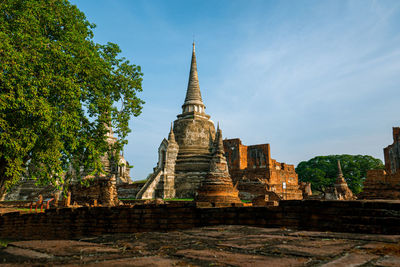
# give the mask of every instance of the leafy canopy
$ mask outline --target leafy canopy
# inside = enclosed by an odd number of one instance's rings
[[[311,182],[312,190],[323,192],[326,188],[334,185],[338,174],[337,161],[340,160],[343,174],[349,187],[353,193],[357,194],[361,192],[363,187],[363,183],[366,177],[367,171],[371,169],[383,169],[383,164],[381,160],[367,155],[331,155],[327,156],[318,156],[306,161],[300,162],[296,168],[297,173],[300,181],[307,182]]]
[[[92,29],[96,26],[87,21],[84,14],[66,0],[2,0],[0,6],[0,199],[5,190],[17,182],[24,173],[36,179],[41,183],[63,183],[63,175],[71,166],[79,173],[97,173],[103,171],[99,159],[108,149],[104,136],[107,130],[105,124],[113,126],[118,137],[115,149],[120,150],[126,142],[126,137],[130,130],[128,126],[129,118],[140,115],[143,101],[135,94],[143,89],[141,68],[118,56],[121,51],[117,45],[112,43],[101,45],[94,42]]]

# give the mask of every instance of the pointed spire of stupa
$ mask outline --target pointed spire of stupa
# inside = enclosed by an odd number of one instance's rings
[[[185,101],[182,107],[183,111],[183,113],[186,112],[190,112],[195,111],[199,112],[204,113],[205,106],[203,104],[200,90],[197,69],[197,67],[195,51],[195,44],[193,41],[193,47],[191,63],[189,78],[188,84]]]
[[[215,154],[224,155],[224,148],[223,143],[222,132],[219,127],[219,123],[218,121],[214,146],[214,152]]]
[[[340,160],[337,161],[338,169],[337,178],[336,183],[338,184],[342,183],[346,183],[347,184],[344,178],[341,167]]]
[[[337,161],[338,167],[338,172],[336,181],[334,186],[336,190],[337,194],[339,200],[348,200],[355,199],[355,198],[351,190],[350,190],[346,181],[344,178],[341,167],[340,160]]]
[[[168,140],[171,141],[175,142],[175,136],[173,130],[173,124],[171,121],[171,124],[170,131],[168,136]]]

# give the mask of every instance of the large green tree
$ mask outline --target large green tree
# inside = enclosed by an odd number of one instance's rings
[[[297,173],[300,181],[311,182],[312,190],[323,192],[326,188],[334,185],[338,172],[337,161],[340,160],[343,174],[350,189],[356,194],[360,193],[362,190],[364,180],[365,180],[367,171],[373,169],[383,169],[384,166],[381,160],[367,155],[331,155],[327,156],[318,156],[306,161],[300,162],[296,168]]]
[[[140,114],[143,102],[135,93],[142,90],[142,74],[139,66],[134,65],[117,55],[121,52],[117,45],[112,43],[101,45],[94,42],[92,29],[96,26],[88,22],[84,14],[66,0],[1,0],[0,5],[0,197],[25,174],[41,183],[64,183],[64,175],[71,166],[79,173],[99,173],[103,170],[99,159],[109,148],[105,142],[106,124],[113,126],[119,140],[113,149],[120,150],[126,142],[126,137],[130,130],[128,126],[129,119]]]

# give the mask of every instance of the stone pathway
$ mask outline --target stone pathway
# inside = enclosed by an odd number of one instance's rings
[[[141,233],[121,235],[104,235],[97,237],[90,237],[79,240],[52,240],[10,241],[6,247],[0,249],[0,266],[55,266],[59,265],[70,266],[82,265],[97,266],[253,266],[400,266],[400,236],[392,236],[321,232],[295,231],[284,229],[261,228],[242,226],[218,226],[191,229],[182,231]],[[8,243],[3,239],[0,244]]]

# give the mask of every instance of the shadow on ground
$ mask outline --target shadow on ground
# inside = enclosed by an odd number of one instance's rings
[[[250,227],[244,226],[215,226],[168,232],[153,232],[130,234],[118,234],[84,238],[79,240],[45,240],[23,241],[9,241],[6,247],[0,249],[0,259],[2,264],[17,265],[72,265],[85,264],[89,266],[235,266],[386,266],[400,266],[400,235],[395,236],[301,231],[294,231],[287,229]]]

